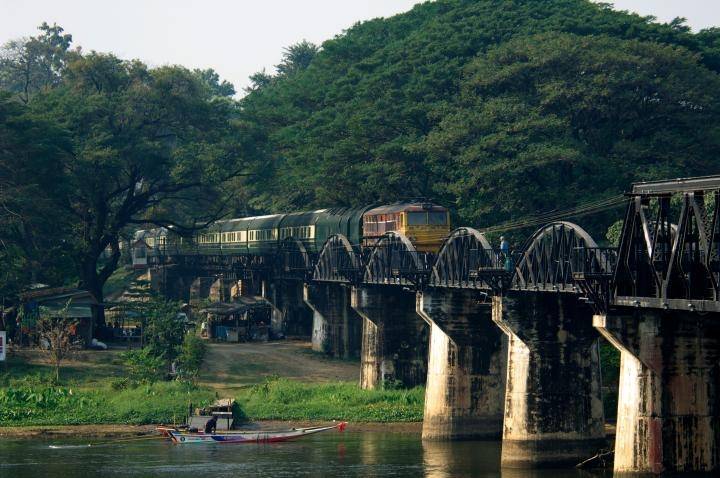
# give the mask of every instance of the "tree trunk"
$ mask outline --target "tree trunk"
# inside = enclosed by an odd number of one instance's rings
[[[88,285],[87,289],[95,298],[99,304],[97,307],[93,307],[93,335],[95,335],[95,331],[105,326],[105,322],[104,307],[103,284],[97,282],[92,285]]]
[[[92,320],[93,330],[92,335],[95,337],[97,330],[105,326],[105,321],[103,301],[104,301],[103,290],[103,284],[94,266],[84,267],[82,273],[80,287],[90,292],[100,305],[92,308]]]

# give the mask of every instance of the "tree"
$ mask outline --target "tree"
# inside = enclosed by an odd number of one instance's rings
[[[265,78],[242,99],[241,119],[256,132],[258,160],[268,165],[267,172],[250,185],[253,207],[276,212],[307,208],[386,202],[424,196],[457,210],[456,222],[483,227],[505,221],[512,214],[523,215],[567,207],[603,195],[619,193],[630,181],[698,171],[703,174],[719,171],[710,158],[715,150],[715,107],[698,112],[669,103],[640,105],[631,94],[635,82],[649,88],[658,87],[679,100],[686,94],[706,103],[696,78],[707,79],[712,90],[720,67],[718,31],[711,29],[695,34],[679,19],[667,24],[585,0],[476,0],[441,0],[420,4],[405,14],[364,22],[325,42],[306,68]],[[503,83],[498,76],[490,92],[472,90],[471,81],[482,79],[474,67],[498,61],[499,52],[508,53],[501,71],[513,79]],[[592,54],[570,53],[575,65],[531,42],[550,42],[566,53],[569,47],[551,35],[564,35],[591,48]],[[547,113],[538,103],[551,96],[557,83],[561,95],[569,94],[576,77],[581,87],[566,106]],[[603,85],[600,71],[607,60],[619,80],[609,87],[629,104],[602,97]],[[548,61],[541,74],[528,67],[522,51],[503,49],[513,44],[531,47],[534,62]],[[709,153],[690,146],[691,161],[685,161],[683,134],[698,127],[688,138],[699,139]],[[612,127],[610,107],[618,108],[625,132],[633,130],[633,138]],[[657,105],[664,123],[654,124],[648,114]],[[608,115],[597,128],[591,121],[592,114]],[[657,148],[661,160],[649,161],[652,150],[643,148]],[[636,149],[625,157],[619,150],[624,144]],[[671,62],[678,62],[680,70],[673,75]],[[617,168],[600,167],[606,159]],[[675,82],[662,85],[664,74]],[[580,64],[593,74],[582,76]],[[544,86],[533,93],[534,80]],[[598,109],[588,107],[600,100]],[[608,224],[609,215],[598,221]]]
[[[210,89],[214,95],[224,97],[230,97],[234,96],[236,92],[233,84],[225,80],[220,80],[219,74],[210,68],[205,70],[195,69],[193,71]]]
[[[57,229],[53,239],[74,262],[81,285],[102,302],[104,283],[117,267],[120,256],[118,238],[124,229],[150,223],[174,228],[186,234],[198,225],[217,218],[222,212],[226,201],[221,183],[242,173],[245,167],[239,129],[232,119],[236,108],[233,102],[215,96],[210,87],[195,74],[181,67],[165,67],[150,69],[138,61],[123,61],[114,56],[94,53],[83,56],[79,55],[68,62],[60,86],[37,93],[28,104],[28,117],[34,121],[54,123],[70,140],[70,148],[62,155],[40,157],[43,168],[51,170],[49,177],[58,187],[38,191],[32,201],[48,202],[52,206],[36,216]],[[1,158],[0,170],[16,168],[17,155]],[[109,258],[99,267],[99,259],[106,249],[110,251]],[[97,319],[100,325],[105,322],[101,314]],[[21,178],[16,186],[24,185]]]
[[[58,85],[61,80],[61,75],[69,55],[69,48],[72,41],[72,35],[63,33],[62,28],[55,24],[50,26],[45,21],[39,28],[41,34],[34,37],[11,40],[4,45],[0,51],[0,88],[15,93],[19,99],[25,103],[29,101],[32,94],[47,88]]]
[[[311,42],[304,40],[300,42],[287,47],[283,51],[283,57],[281,63],[275,66],[279,75],[289,76],[308,67],[320,49]]]
[[[149,303],[145,310],[147,311],[143,327],[143,340],[144,346],[152,356],[162,357],[167,367],[177,358],[180,353],[185,333],[185,324],[178,315],[180,308],[179,304],[154,297]]]
[[[262,71],[252,74],[249,78],[251,82],[250,86],[245,88],[245,92],[249,93],[253,91],[259,90],[271,84],[273,77],[265,72],[265,68]]]
[[[555,209],[558,204],[570,205],[623,192],[631,182],[646,179],[701,175],[719,171],[716,158],[720,152],[720,111],[714,99],[720,92],[720,76],[699,65],[698,58],[683,49],[651,43],[602,37],[580,37],[568,34],[545,34],[518,38],[492,49],[467,67],[460,98],[455,106],[447,108],[438,127],[427,136],[424,146],[436,174],[447,178],[443,185],[455,196],[460,214],[476,223],[493,224],[517,216]],[[593,230],[599,237],[606,230],[605,222]]]
[[[41,316],[36,324],[37,330],[39,334],[41,344],[48,353],[54,366],[55,372],[55,379],[59,384],[60,378],[60,369],[62,364],[74,351],[77,347],[73,341],[75,337],[76,328],[78,324],[78,320],[70,318],[68,313],[72,300],[69,300],[57,316],[46,311],[41,313]]]
[[[10,298],[24,286],[31,283],[61,284],[73,281],[77,276],[64,247],[67,228],[53,198],[64,195],[63,173],[56,165],[64,163],[71,154],[72,144],[67,133],[50,121],[34,117],[7,93],[0,92],[0,261],[3,265],[0,277],[0,290],[4,297]]]

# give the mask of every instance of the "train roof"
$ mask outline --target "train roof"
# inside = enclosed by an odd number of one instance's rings
[[[397,203],[376,207],[367,211],[366,214],[388,214],[400,212],[444,212],[448,210],[444,207],[427,202],[404,202],[402,203]]]

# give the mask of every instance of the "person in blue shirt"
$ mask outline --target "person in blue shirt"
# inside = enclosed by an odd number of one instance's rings
[[[508,241],[502,235],[500,238],[500,248],[503,265],[506,271],[511,271],[513,267],[513,263],[510,254],[510,245]]]

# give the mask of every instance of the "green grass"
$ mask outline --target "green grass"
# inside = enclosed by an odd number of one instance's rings
[[[210,390],[179,382],[164,382],[117,390],[108,383],[90,390],[69,387],[44,385],[38,384],[0,388],[0,426],[50,425],[105,424],[144,424],[182,422],[187,414],[188,404],[206,404],[214,398],[214,393]]]
[[[109,352],[83,354],[83,365],[70,365],[62,368],[60,385],[53,384],[53,368],[47,364],[30,363],[17,357],[12,357],[5,368],[0,368],[0,426],[99,424],[139,424],[166,423],[184,420],[189,402],[202,405],[215,398],[215,393],[210,389],[176,381],[116,389],[113,385],[119,383],[123,375],[117,354]]]
[[[245,416],[258,420],[343,420],[377,422],[421,421],[423,417],[424,388],[419,387],[408,390],[363,390],[354,382],[333,382],[308,384],[281,378],[271,378],[262,383],[246,389],[238,394],[237,401]]]

